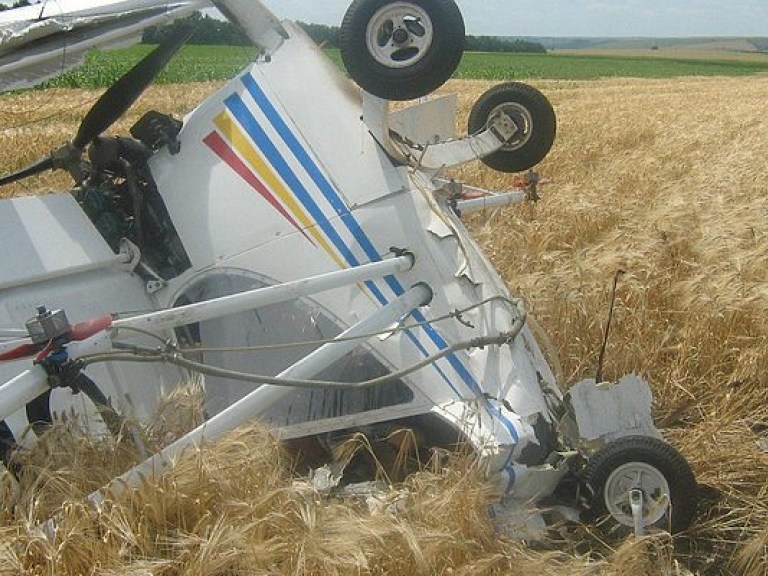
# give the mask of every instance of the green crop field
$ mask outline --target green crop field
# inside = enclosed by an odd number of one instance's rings
[[[768,73],[768,61],[678,59],[635,56],[618,56],[553,54],[470,53],[466,53],[456,75],[464,79],[482,79],[493,80],[534,78],[539,79],[586,80],[602,78],[630,77],[639,78],[668,78],[692,76],[744,76]]]
[[[575,80],[622,77],[651,78],[666,78],[690,76],[740,76],[768,74],[768,61],[679,59],[665,58],[554,54],[466,53],[456,74],[457,78],[496,80],[523,79],[552,79]],[[229,79],[254,58],[255,49],[247,47],[217,46],[185,46],[157,81],[166,84]],[[89,54],[84,65],[44,84],[43,87],[91,88],[108,86],[150,50],[150,46],[140,45],[130,48],[105,52],[95,51]],[[327,50],[328,56],[341,65],[339,50]]]
[[[192,45],[183,47],[157,79],[158,84],[171,84],[229,79],[236,74],[255,57],[256,49],[251,47],[231,46],[207,46]],[[144,56],[152,50],[152,46],[138,45],[130,48],[111,50],[106,52],[95,50],[89,53],[83,65],[43,84],[42,87],[95,88],[109,86]]]

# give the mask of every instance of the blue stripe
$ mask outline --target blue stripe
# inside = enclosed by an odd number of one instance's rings
[[[225,104],[238,122],[248,134],[304,206],[332,243],[350,266],[359,266],[360,263],[335,229],[328,220],[325,215],[256,120],[239,95],[233,94],[225,100]],[[376,285],[370,281],[365,283],[380,303],[387,304],[386,299]]]
[[[479,396],[483,396],[483,391],[473,376],[455,353],[447,356],[448,361],[455,370],[469,386],[472,391]],[[486,401],[488,411],[494,415],[502,422],[509,432],[515,443],[519,441],[519,435],[513,423],[502,413],[500,409],[494,406]],[[441,349],[447,348],[448,344],[440,334],[435,329],[431,324],[424,324],[425,329],[437,346]],[[425,322],[426,320],[422,313],[417,310],[411,315],[419,322]],[[507,465],[511,459],[511,451],[510,454]]]
[[[273,166],[327,236],[349,264],[357,266],[359,263],[346,244],[330,223],[320,208],[269,138],[238,94],[233,94],[225,100],[226,106]]]
[[[431,362],[434,368],[451,389],[458,398],[463,398],[463,396],[456,387],[451,380],[438,364],[437,362]],[[412,331],[408,329],[405,333],[411,341],[418,349],[426,359],[430,355],[428,351],[418,339]]]
[[[349,210],[345,203],[317,165],[311,158],[301,143],[272,104],[256,81],[249,73],[242,77],[242,82],[259,107],[310,177],[330,204],[337,215],[341,216],[341,220],[372,262],[381,261],[381,257],[373,244]],[[384,280],[397,297],[401,295],[406,291],[394,276],[387,276]],[[462,397],[451,381],[440,368],[435,365],[441,375],[457,396]],[[412,333],[407,335],[424,355],[429,356],[428,352]],[[377,298],[382,305],[387,303],[380,291],[376,288]],[[428,334],[435,331],[431,326],[425,324]],[[426,319],[419,312],[417,321],[422,322]],[[431,333],[429,338],[436,341]],[[442,349],[448,346],[443,342]],[[279,172],[281,167],[275,166]]]
[[[353,216],[345,203],[320,169],[274,107],[254,78],[249,74],[245,74],[242,79],[244,85],[289,148],[328,201],[336,214],[342,217],[342,221],[372,262],[380,261],[381,257],[372,243]],[[390,277],[389,283],[393,281],[399,286],[394,278]],[[404,291],[400,286],[400,292],[396,295],[401,295]]]
[[[267,97],[252,75],[246,74],[242,76],[243,84],[267,118],[329,203],[372,262],[380,261],[381,257],[373,244],[351,213],[343,200],[308,153]],[[446,357],[453,368],[465,382],[473,393],[482,396],[482,390],[470,372],[457,356],[453,353]],[[514,425],[496,408],[487,403],[489,411],[496,415],[509,431],[516,443],[519,437]],[[442,350],[449,346],[431,324],[425,324],[424,329],[436,346]],[[394,276],[388,276],[384,280],[396,296],[400,296],[406,291]],[[446,375],[434,364],[443,378],[460,398],[461,396]],[[413,335],[409,334],[410,338],[426,356],[428,353]],[[425,317],[418,311],[414,311],[413,316],[418,322],[425,322]],[[345,247],[345,253],[352,253]],[[285,164],[284,160],[280,158],[281,162]]]
[[[509,479],[506,490],[506,493],[510,493],[512,490],[516,481],[516,473],[513,466],[511,466],[511,449],[510,452],[510,456],[505,465],[505,469],[509,475]]]

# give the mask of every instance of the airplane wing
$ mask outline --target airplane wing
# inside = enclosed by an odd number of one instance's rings
[[[205,0],[58,0],[0,12],[0,91],[31,87],[83,62],[86,52],[96,47],[106,48],[129,45],[139,41],[143,30],[150,26],[162,26],[206,6]]]

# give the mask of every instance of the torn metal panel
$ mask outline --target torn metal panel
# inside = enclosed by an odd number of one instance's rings
[[[456,138],[456,133],[458,98],[458,94],[451,94],[430,99],[404,109],[396,111],[390,114],[389,119],[390,128],[409,141],[420,144],[429,144]]]
[[[621,437],[633,435],[642,435],[662,438],[653,422],[651,413],[652,395],[649,385],[637,375],[626,375],[616,383],[604,383],[598,384],[592,379],[582,381],[573,386],[565,396],[565,402],[568,414],[564,422],[565,435],[570,438],[574,446],[581,446],[591,449],[597,449],[606,443]]]
[[[6,11],[0,14],[0,91],[31,87],[82,63],[87,52],[95,48],[111,48],[133,44],[140,41],[143,30],[151,26],[160,26],[190,14],[205,5],[202,0],[182,0],[175,2],[151,2],[136,0],[113,2],[87,2],[77,0],[46,3],[42,8],[38,5]]]

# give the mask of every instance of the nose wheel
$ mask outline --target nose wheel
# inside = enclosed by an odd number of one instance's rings
[[[604,495],[607,512],[622,525],[634,528],[636,532],[642,532],[647,526],[651,526],[662,520],[668,512],[670,488],[666,479],[660,471],[651,465],[641,462],[631,462],[621,466],[612,472],[605,484]]]
[[[667,530],[673,533],[686,529],[692,521],[696,510],[697,488],[695,478],[686,460],[670,445],[656,438],[644,436],[627,436],[610,443],[590,458],[582,474],[591,495],[589,514],[605,532],[619,534],[633,531],[640,535],[651,529]]]

